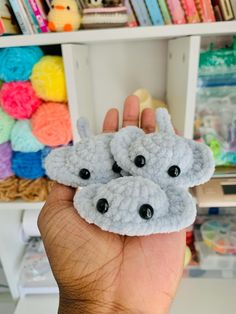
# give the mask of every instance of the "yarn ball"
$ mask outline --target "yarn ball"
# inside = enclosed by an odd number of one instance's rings
[[[45,160],[48,155],[52,150],[52,147],[47,146],[46,145],[42,151],[41,157],[42,159],[42,165],[45,170]]]
[[[24,119],[26,120],[18,120],[15,124],[12,130],[11,137],[12,148],[14,151],[25,152],[25,153],[30,152],[36,152],[43,149],[44,145],[38,141],[36,137],[34,136],[32,132],[30,120]]]
[[[2,181],[0,181],[0,200],[3,201],[10,201],[15,200],[18,196],[18,178],[14,176],[12,176]]]
[[[38,62],[43,55],[42,50],[38,47],[33,46],[31,47],[17,47],[5,48],[0,50],[0,79],[6,82],[17,81],[24,81],[28,80],[32,72],[34,64]]]
[[[33,133],[41,143],[48,146],[55,147],[61,145],[67,145],[72,139],[72,134],[70,118],[69,112],[67,107],[65,104],[48,102],[50,103],[43,103],[32,116],[32,127]]]
[[[12,169],[13,171],[18,177],[28,179],[36,179],[44,176],[44,169],[42,168],[41,157],[41,151],[37,151],[39,152],[24,153],[20,152],[13,152],[12,161]]]
[[[15,120],[13,119],[0,108],[0,144],[1,144],[9,140],[10,138],[11,132],[15,122]]]
[[[66,102],[67,98],[65,78],[63,61],[62,57],[58,56],[44,56],[34,67],[32,72],[31,79],[32,84],[34,89],[39,97],[46,101],[62,102]]]
[[[35,91],[34,91],[30,82],[12,82],[10,83],[4,83],[0,92],[0,102],[3,109],[6,112],[11,116],[17,119],[23,119],[30,118],[33,112],[38,108],[42,101],[36,96]]]
[[[39,178],[35,180],[25,179],[19,179],[18,190],[18,191],[20,198],[26,201],[31,201],[38,202],[45,201],[51,189],[51,184],[51,180],[44,178]]]
[[[13,173],[11,169],[11,163],[12,151],[11,147],[10,142],[5,142],[7,143],[0,144],[0,180],[2,180],[9,177],[13,175]]]

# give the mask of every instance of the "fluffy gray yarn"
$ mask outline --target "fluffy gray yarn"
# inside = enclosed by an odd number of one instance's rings
[[[156,116],[159,128],[159,132],[156,133],[146,134],[139,128],[131,126],[124,128],[115,134],[111,142],[111,151],[118,165],[125,171],[134,176],[141,176],[149,179],[163,187],[172,184],[187,188],[204,183],[210,179],[214,171],[214,160],[211,150],[204,144],[183,138],[175,134],[169,115],[166,109],[157,109]],[[142,155],[145,159],[145,165],[139,168],[135,163],[135,158]],[[169,173],[173,166],[177,167],[181,170],[177,176],[170,176]]]
[[[102,134],[100,135],[90,137],[82,136],[81,140],[73,146],[64,147],[56,149],[50,152],[45,161],[46,174],[47,174],[49,178],[63,184],[74,187],[85,186],[96,183],[106,183],[115,178],[121,177],[119,173],[115,173],[112,169],[114,162],[115,162],[110,151],[110,142],[114,134]],[[90,175],[89,179],[84,179],[80,176],[80,172],[83,168],[89,171]]]
[[[178,231],[192,224],[196,215],[196,207],[189,193],[184,189],[175,186],[171,186],[161,189],[158,185],[147,179],[140,177],[130,177],[117,178],[104,185],[100,184],[91,185],[84,188],[76,193],[74,199],[74,205],[81,217],[85,219],[88,223],[94,223],[102,229],[106,231],[117,233],[122,235],[135,236],[149,235],[155,233],[164,233]],[[153,210],[153,216],[149,219],[142,218],[139,213],[140,207],[144,204],[148,204],[152,206]],[[107,200],[109,207],[106,213],[102,213],[97,210],[97,202],[102,199]]]

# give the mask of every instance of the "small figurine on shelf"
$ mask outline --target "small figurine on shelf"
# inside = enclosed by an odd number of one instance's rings
[[[53,0],[51,4],[51,8],[48,15],[48,26],[50,30],[50,31],[54,32],[67,31],[73,31],[79,29],[81,22],[81,18],[76,1],[74,0]]]
[[[103,7],[103,0],[86,0],[86,7],[89,8],[96,8]]]

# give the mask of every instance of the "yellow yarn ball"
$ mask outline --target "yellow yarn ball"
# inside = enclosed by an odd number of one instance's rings
[[[65,78],[63,61],[62,57],[58,56],[45,56],[40,59],[40,61],[34,66],[30,80],[31,78],[32,85],[38,97],[46,101],[65,102],[67,101],[66,85]]]

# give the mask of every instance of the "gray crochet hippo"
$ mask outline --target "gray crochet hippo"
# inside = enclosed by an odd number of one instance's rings
[[[78,130],[81,140],[73,146],[68,146],[55,149],[50,152],[45,161],[45,165],[46,173],[50,179],[54,180],[62,184],[74,187],[83,186],[96,183],[106,183],[113,179],[121,176],[121,170],[115,162],[111,154],[110,147],[110,142],[113,137],[113,134],[102,134],[95,136],[91,135],[87,120],[81,118],[78,122]]]
[[[111,151],[118,165],[133,176],[141,176],[149,179],[163,187],[173,184],[186,188],[201,184],[209,180],[213,174],[214,170],[214,160],[211,150],[204,144],[196,142],[192,140],[183,138],[175,134],[169,115],[166,109],[158,109],[156,112],[156,118],[159,128],[159,132],[149,134],[145,134],[143,130],[133,126],[126,127],[117,132],[111,141]]]
[[[164,233],[178,231],[192,224],[196,215],[196,207],[189,193],[185,189],[171,185],[164,190],[148,179],[139,176],[135,177],[129,176],[113,180],[106,184],[96,184],[85,187],[81,191],[77,191],[74,198],[74,205],[81,217],[85,219],[88,223],[93,223],[100,227],[101,229],[123,235],[134,236],[138,236],[149,235],[155,233]]]

